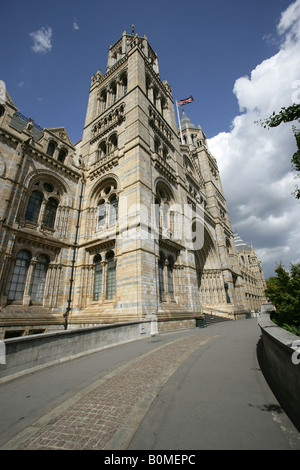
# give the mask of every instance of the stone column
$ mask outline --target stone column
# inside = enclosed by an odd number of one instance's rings
[[[22,302],[24,306],[29,306],[31,298],[30,293],[33,276],[34,271],[37,261],[37,259],[36,258],[32,258],[28,269],[25,283],[25,287],[23,295],[23,302]]]
[[[44,216],[45,209],[46,205],[46,201],[44,200],[43,199],[41,206],[38,219],[38,229],[41,229]]]
[[[12,268],[16,259],[16,255],[6,254],[5,256],[4,265],[2,271],[1,281],[0,284],[1,288],[0,299],[0,307],[4,307],[7,303],[8,289],[8,281],[10,281]]]
[[[106,293],[107,275],[107,264],[108,264],[107,260],[103,260],[102,262],[101,260],[102,270],[102,293],[100,297],[99,295],[99,303],[102,303],[106,298]]]

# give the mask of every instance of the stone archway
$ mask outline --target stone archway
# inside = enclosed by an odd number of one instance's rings
[[[199,250],[195,251],[195,261],[196,267],[198,288],[201,307],[219,308],[226,305],[226,295],[221,267],[219,261],[215,244],[211,236],[206,228],[204,228],[204,240],[202,248]]]

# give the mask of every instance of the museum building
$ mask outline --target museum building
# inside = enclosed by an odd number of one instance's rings
[[[159,331],[195,326],[197,318],[206,312],[233,319],[259,308],[264,298],[264,278],[261,264],[252,249],[245,259],[236,245],[237,235],[233,233],[216,159],[210,152],[202,128],[193,124],[184,111],[181,111],[179,130],[176,121],[176,106],[169,83],[160,79],[157,53],[153,51],[146,37],[139,37],[133,30],[131,34],[124,32],[120,39],[109,48],[105,75],[99,70],[91,79],[86,116],[81,140],[73,145],[65,128],[40,128],[33,120],[21,114],[7,92],[0,109],[0,339],[61,329],[143,320],[155,315]]]

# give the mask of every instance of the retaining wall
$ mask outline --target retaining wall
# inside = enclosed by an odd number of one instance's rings
[[[297,428],[300,430],[300,346],[297,351],[297,343],[300,345],[300,337],[297,336],[279,327],[270,320],[269,314],[261,314],[258,321],[262,333],[263,345],[263,359],[264,371],[272,389],[284,409]]]
[[[137,340],[152,336],[157,333],[157,323],[155,319],[150,319],[145,321],[122,323],[118,323],[86,328],[81,328],[26,336],[8,339],[1,342],[0,379],[0,383],[54,364],[79,357],[85,354],[95,352],[115,345]]]

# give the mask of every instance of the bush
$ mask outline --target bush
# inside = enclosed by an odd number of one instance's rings
[[[279,326],[284,328],[300,336],[300,263],[291,265],[290,273],[285,269],[281,263],[280,263],[275,270],[277,276],[271,277],[266,281],[267,286],[265,293],[266,297],[275,305],[276,311],[272,316],[272,320]]]

